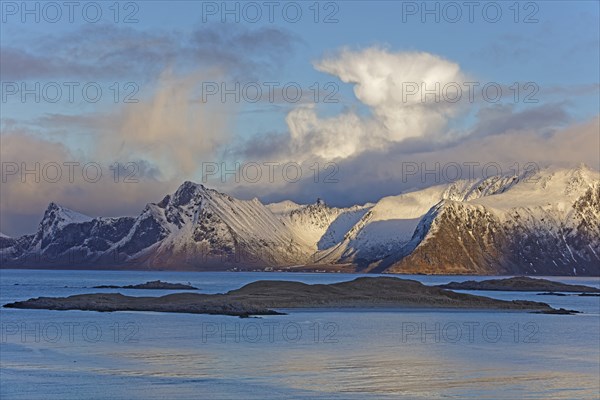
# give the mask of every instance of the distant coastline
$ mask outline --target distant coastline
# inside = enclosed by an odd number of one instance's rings
[[[313,308],[335,309],[344,308],[392,308],[396,307],[448,309],[471,309],[521,311],[550,314],[572,314],[578,311],[551,308],[547,303],[523,300],[505,301],[482,296],[460,293],[432,286],[427,286],[417,281],[390,277],[361,277],[351,281],[329,284],[308,284],[290,281],[257,281],[223,294],[177,293],[159,297],[140,297],[126,296],[119,293],[95,293],[75,295],[67,297],[41,297],[5,304],[5,308],[98,311],[106,312],[117,311],[147,311],[204,314],[215,314],[244,317],[256,315],[279,315],[278,309]]]

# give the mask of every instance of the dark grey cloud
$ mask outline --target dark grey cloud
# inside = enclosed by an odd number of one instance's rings
[[[508,64],[514,64],[515,62],[528,63],[532,62],[532,54],[541,49],[545,44],[536,37],[532,35],[526,35],[511,33],[499,35],[496,40],[489,43],[475,52],[473,52],[473,56],[478,57],[483,57],[488,59],[495,64],[503,65]]]
[[[4,46],[0,46],[0,78],[3,80],[16,80],[54,76],[60,73],[61,66],[57,64],[55,60],[49,60],[21,49]]]
[[[540,87],[540,97],[547,98],[551,96],[554,97],[564,98],[566,96],[585,96],[594,95],[598,96],[600,93],[600,83],[593,83],[589,84],[582,84],[566,86],[558,86]]]
[[[87,79],[92,80],[110,78],[129,79],[146,77],[158,73],[163,66],[175,58],[177,48],[172,46],[175,41],[175,35],[167,33],[148,33],[129,28],[117,27],[98,24],[92,24],[80,27],[76,30],[57,34],[51,34],[35,40],[17,38],[10,41],[10,45],[3,45],[0,49],[2,53],[1,70],[3,80],[54,79]]]
[[[31,124],[41,127],[70,129],[77,128],[88,130],[94,130],[99,128],[114,121],[114,116],[107,113],[97,112],[92,113],[71,114],[55,113],[47,113],[31,121]]]
[[[30,38],[12,38],[0,46],[2,80],[55,79],[102,79],[109,78],[137,80],[154,80],[167,66],[185,72],[205,68],[218,68],[235,77],[249,77],[260,71],[274,71],[288,59],[299,39],[285,30],[272,27],[249,27],[238,24],[226,24],[202,25],[189,32],[161,31],[150,32],[127,27],[118,27],[100,24],[89,24],[72,31],[47,35],[34,41]]]
[[[274,72],[282,66],[292,53],[294,46],[301,42],[299,38],[284,30],[273,27],[260,27],[252,30],[242,27],[238,24],[232,25],[215,24],[203,26],[192,33],[188,44],[190,56],[201,63],[211,62],[224,67],[231,73],[234,80],[241,79],[257,79],[256,74],[268,74]]]
[[[274,160],[278,159],[283,155],[288,153],[289,133],[268,132],[249,139],[244,140],[236,146],[230,151],[230,155],[237,159],[252,160]]]
[[[550,130],[554,129],[567,123],[570,118],[564,107],[564,104],[548,104],[532,107],[527,107],[523,110],[519,111],[515,111],[515,104],[505,104],[492,106],[480,109],[477,114],[478,122],[472,131],[471,136],[479,136],[494,135],[514,131],[535,130],[541,133],[546,133]]]

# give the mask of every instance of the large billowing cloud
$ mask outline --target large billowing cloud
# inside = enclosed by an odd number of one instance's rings
[[[392,52],[379,48],[368,48],[360,51],[343,50],[336,56],[323,59],[315,64],[318,70],[337,76],[342,82],[353,84],[356,97],[371,109],[376,120],[380,122],[385,129],[386,139],[392,141],[399,141],[406,138],[436,132],[442,127],[449,117],[455,116],[457,110],[456,103],[445,101],[436,102],[432,96],[424,98],[421,88],[441,92],[441,88],[449,84],[462,84],[466,80],[458,64],[426,52]],[[419,93],[411,94],[415,89]],[[419,86],[418,90],[414,85]]]
[[[301,152],[320,156],[328,159],[349,157],[368,150],[380,149],[408,138],[437,134],[445,128],[449,119],[457,115],[460,110],[460,102],[443,101],[440,95],[438,102],[433,95],[423,96],[426,89],[441,94],[446,85],[461,85],[467,80],[457,64],[432,54],[420,52],[391,52],[381,48],[368,48],[360,51],[343,50],[337,54],[316,62],[315,66],[318,70],[337,76],[342,82],[352,84],[357,99],[369,109],[371,115],[361,116],[355,111],[350,111],[334,117],[322,118],[318,116],[314,106],[307,106],[293,110],[287,117],[290,133],[290,147],[296,153]]]

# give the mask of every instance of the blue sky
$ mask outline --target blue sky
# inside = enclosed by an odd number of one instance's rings
[[[289,198],[305,203],[320,194],[333,204],[370,201],[387,194],[395,194],[427,182],[406,183],[389,168],[400,155],[407,160],[464,160],[462,143],[478,143],[488,136],[517,135],[525,140],[563,140],[558,133],[591,122],[593,139],[599,107],[600,2],[594,1],[476,2],[471,23],[464,3],[379,1],[307,2],[275,2],[274,22],[270,22],[263,2],[256,2],[263,14],[256,22],[248,22],[241,13],[246,3],[227,2],[226,8],[240,7],[240,23],[230,14],[224,24],[219,17],[224,2],[164,1],[119,2],[118,24],[114,20],[113,2],[99,2],[103,17],[96,23],[87,22],[79,9],[74,12],[74,23],[68,20],[64,7],[57,23],[46,22],[53,9],[36,22],[33,15],[23,15],[20,2],[2,2],[0,77],[2,81],[2,161],[20,163],[79,161],[104,165],[136,163],[139,182],[133,189],[124,185],[110,187],[123,198],[114,205],[98,199],[107,186],[71,183],[25,182],[15,180],[8,195],[4,189],[1,231],[15,231],[15,221],[25,217],[29,230],[42,211],[49,197],[90,214],[134,214],[146,202],[159,200],[160,194],[174,189],[185,179],[201,181],[205,162],[234,163],[296,162],[303,166],[334,163],[340,167],[340,182],[333,186],[305,179],[299,183],[210,181],[211,185],[242,197],[273,201]],[[478,100],[461,106],[395,103],[398,94],[388,88],[405,82],[404,75],[414,80],[495,82],[504,88],[503,97],[497,104]],[[275,102],[219,101],[217,96],[203,105],[199,100],[203,83],[297,82],[308,96],[296,104],[278,98]],[[22,84],[34,87],[36,82],[43,86],[53,82],[95,83],[104,91],[98,103],[86,102],[77,90],[74,102],[67,102],[65,92],[57,103],[24,99],[6,91]],[[542,163],[590,163],[597,168],[594,138],[583,155],[549,154],[541,149],[530,159]],[[338,102],[311,104],[311,85],[335,84]],[[518,82],[522,96],[528,92],[522,86],[531,81],[536,85],[535,104],[512,100],[508,87]],[[481,161],[524,162],[522,154],[491,154],[481,143]],[[287,21],[281,9],[291,10],[303,10],[297,23]],[[137,87],[135,104],[122,103],[133,82]],[[431,13],[422,22],[422,7],[439,8],[439,23]],[[373,190],[356,192],[362,176]],[[113,102],[114,84],[119,88],[119,102]],[[457,4],[463,15],[452,23],[454,16]],[[134,23],[123,23],[126,16],[133,12]],[[503,14],[492,24],[498,8]],[[338,22],[324,23],[326,15]],[[315,4],[320,13],[315,23]],[[44,149],[43,156],[31,149]]]

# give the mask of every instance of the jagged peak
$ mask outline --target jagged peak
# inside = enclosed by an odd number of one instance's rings
[[[53,215],[57,217],[60,217],[74,220],[74,222],[80,222],[80,220],[90,220],[94,218],[78,212],[58,204],[54,202],[50,202],[45,212],[44,217],[49,217]]]
[[[209,191],[204,185],[200,184],[187,180],[178,188],[170,199],[171,203],[175,206],[180,206],[188,204],[198,193],[205,194]]]
[[[47,234],[52,234],[56,230],[61,229],[67,225],[75,223],[82,223],[91,221],[93,218],[87,215],[77,212],[53,202],[50,202],[39,225],[38,232],[43,232],[43,237]]]
[[[157,206],[161,208],[165,208],[168,204],[171,198],[171,195],[166,195],[160,202],[156,204]]]
[[[46,211],[59,210],[63,208],[58,204],[54,202],[50,202],[47,207]]]
[[[185,187],[199,187],[203,189],[205,188],[204,185],[188,180],[185,180],[180,186],[180,188]]]
[[[179,186],[175,193],[192,190],[198,191],[197,190],[205,191],[209,190],[202,184],[196,183],[192,181],[186,180]]]
[[[289,213],[294,210],[304,207],[303,206],[290,200],[285,200],[280,202],[272,203],[267,204],[266,207],[273,213],[277,215],[285,214]]]

